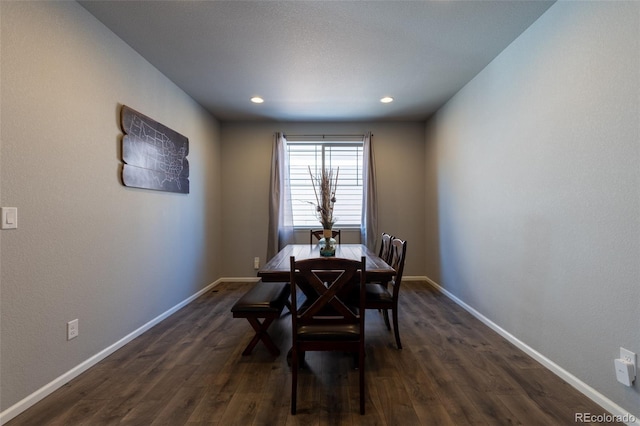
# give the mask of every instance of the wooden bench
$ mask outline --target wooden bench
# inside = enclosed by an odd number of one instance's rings
[[[234,318],[246,318],[249,322],[255,331],[255,334],[241,355],[249,355],[260,339],[273,356],[277,356],[281,353],[268,334],[267,329],[275,319],[279,318],[285,305],[289,305],[288,300],[290,292],[290,287],[289,283],[283,282],[265,282],[259,281],[255,286],[241,297],[234,305],[231,310]],[[261,323],[260,319],[265,319]]]

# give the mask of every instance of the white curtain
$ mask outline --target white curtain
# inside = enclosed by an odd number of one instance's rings
[[[267,261],[277,254],[282,248],[288,244],[293,243],[293,219],[288,175],[289,171],[286,148],[286,139],[284,135],[278,132],[274,136],[272,152],[271,173],[269,203],[269,222],[267,256]]]
[[[374,251],[377,244],[378,230],[377,215],[377,202],[375,172],[375,162],[371,140],[372,136],[369,131],[364,137],[363,142],[363,197],[361,229],[361,242]]]

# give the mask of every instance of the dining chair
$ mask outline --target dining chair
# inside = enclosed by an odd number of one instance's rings
[[[363,256],[360,261],[340,258],[315,258],[296,261],[293,255],[290,260],[291,305],[292,323],[292,343],[291,366],[292,373],[291,414],[296,414],[299,363],[304,360],[305,351],[342,351],[357,354],[359,374],[360,413],[364,415],[365,409],[364,392],[365,388],[364,369],[364,337],[365,311],[364,306],[365,288],[366,260]],[[297,291],[305,291],[307,300],[298,308]],[[356,301],[352,296],[357,286],[359,296]]]
[[[381,244],[379,252],[379,257],[389,264],[391,259],[390,260],[391,246],[391,242],[394,237],[387,233],[383,232],[381,239]]]
[[[313,243],[318,241],[323,238],[324,238],[323,231],[322,229],[317,230],[311,229],[310,232],[310,244],[314,244]],[[332,237],[337,240],[338,244],[342,243],[341,242],[341,232],[340,230],[332,229]]]
[[[402,349],[399,331],[398,320],[398,304],[400,288],[401,284],[406,253],[407,242],[395,237],[391,242],[390,247],[390,260],[389,264],[396,270],[396,274],[394,278],[390,283],[390,288],[380,283],[366,283],[365,306],[366,309],[376,309],[382,311],[387,329],[391,329],[389,320],[388,311],[392,310],[393,325],[396,343],[398,349]]]

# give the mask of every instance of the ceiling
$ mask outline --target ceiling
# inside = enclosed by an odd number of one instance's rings
[[[424,120],[449,99],[551,6],[552,1],[458,0],[438,1],[78,1],[81,5],[221,121],[405,121]],[[261,104],[252,104],[249,99],[257,94],[266,100]],[[379,102],[383,96],[393,96],[394,102],[386,104]]]

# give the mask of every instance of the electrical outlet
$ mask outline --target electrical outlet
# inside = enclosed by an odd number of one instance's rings
[[[75,338],[78,337],[79,333],[79,326],[78,319],[74,319],[74,320],[68,322],[67,325],[67,340],[70,340]]]
[[[254,260],[254,269],[258,270],[260,266],[260,259],[259,257],[255,257]]]
[[[633,365],[633,376],[635,377],[637,369],[636,358],[636,354],[624,348],[620,347],[620,358],[624,361]]]

